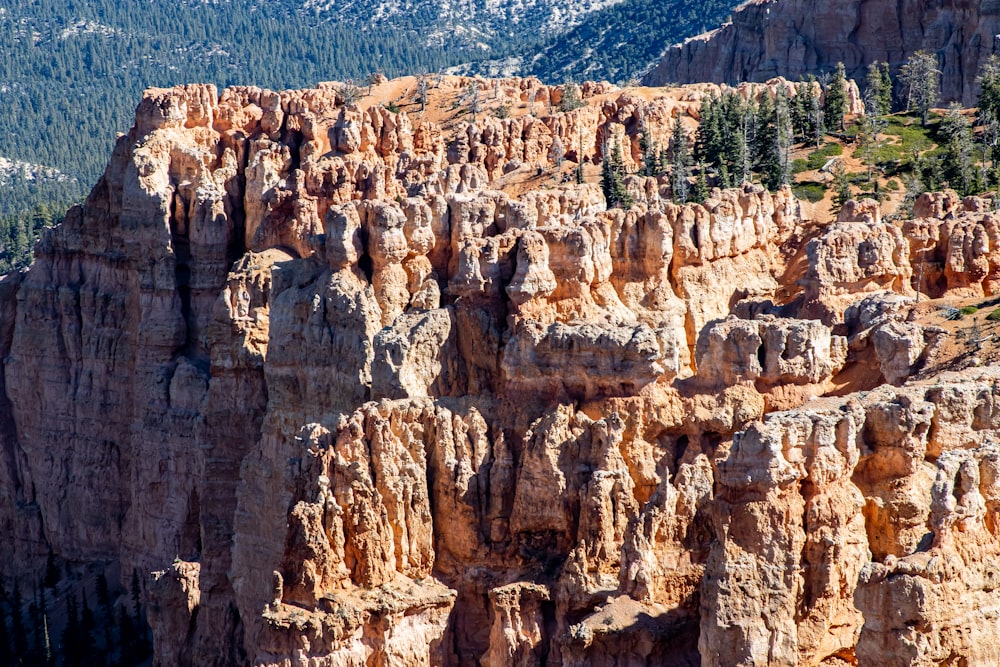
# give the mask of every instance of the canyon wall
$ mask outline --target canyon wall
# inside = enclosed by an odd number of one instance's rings
[[[832,71],[838,62],[844,62],[848,76],[863,84],[867,65],[875,61],[890,63],[894,71],[913,53],[923,49],[937,56],[941,75],[941,102],[959,101],[968,106],[975,105],[978,92],[976,80],[980,66],[998,49],[995,35],[1000,34],[1000,4],[990,0],[961,0],[946,2],[939,0],[850,0],[843,2],[825,2],[818,0],[749,0],[733,12],[731,23],[667,49],[661,61],[642,79],[645,86],[710,81],[733,84],[744,81],[764,81],[779,75],[794,80],[811,73]]]
[[[629,176],[634,208],[608,210],[595,177],[604,137],[619,137],[634,165],[640,128],[662,138],[697,107],[702,90],[675,90],[653,100],[613,88],[583,85],[584,107],[537,117],[525,110],[562,94],[535,81],[443,79],[434,93],[449,98],[477,85],[490,104],[516,108],[514,116],[427,120],[371,103],[345,104],[338,85],[284,92],[203,86],[148,91],[90,198],[43,238],[30,271],[0,279],[0,414],[1,572],[7,580],[39,572],[48,550],[71,562],[111,561],[139,575],[159,665],[721,665],[942,664],[953,654],[982,665],[998,659],[986,637],[1000,629],[989,600],[1000,549],[996,515],[999,370],[989,367],[902,384],[935,358],[935,333],[913,323],[917,265],[924,263],[934,289],[994,294],[992,242],[998,219],[980,200],[926,195],[917,204],[920,247],[864,201],[813,234],[790,190],[714,190],[703,204],[672,204],[666,178]],[[585,184],[562,179],[556,143],[585,168]],[[875,392],[851,393],[848,375],[859,367]]]

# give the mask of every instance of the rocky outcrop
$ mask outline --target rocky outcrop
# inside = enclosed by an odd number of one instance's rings
[[[713,31],[668,48],[662,60],[643,79],[645,85],[710,81],[733,84],[743,81],[763,81],[779,75],[795,81],[806,74],[833,70],[837,62],[844,62],[849,77],[863,83],[867,65],[873,61],[888,62],[895,71],[913,53],[921,49],[937,55],[942,73],[941,101],[959,100],[968,106],[976,103],[978,69],[996,49],[994,35],[1000,32],[1000,9],[991,1],[963,0],[952,3],[930,3],[918,1],[860,0],[832,3],[815,0],[749,0],[734,11],[731,22]]]
[[[912,271],[909,259],[909,243],[899,228],[891,224],[880,222],[871,223],[846,219],[833,224],[819,237],[810,241],[807,247],[808,269],[802,281],[804,290],[805,312],[830,324],[843,320],[844,312],[849,305],[870,293],[889,291],[902,294],[912,294],[910,283]]]
[[[200,86],[148,91],[91,197],[44,237],[30,272],[0,278],[0,532],[0,573],[27,582],[49,551],[65,561],[110,563],[135,580],[155,638],[156,665],[492,665],[825,664],[912,652],[913,627],[940,628],[940,642],[914,648],[921,657],[965,650],[995,630],[993,617],[972,618],[974,604],[987,607],[993,549],[990,514],[997,369],[915,383],[911,378],[932,342],[911,320],[914,245],[900,227],[929,230],[916,241],[964,249],[940,276],[963,289],[986,284],[977,269],[989,249],[956,222],[971,216],[990,234],[985,204],[928,197],[925,216],[897,227],[864,202],[846,207],[842,220],[813,234],[789,190],[714,190],[703,204],[671,204],[665,179],[629,177],[637,205],[608,211],[598,185],[552,179],[551,142],[577,147],[572,160],[599,161],[600,137],[634,140],[640,126],[663,135],[694,97],[650,101],[627,91],[583,86],[592,102],[573,112],[433,123],[364,104],[345,106],[334,85],[285,93]],[[945,573],[895,589],[926,551],[983,563],[971,580]],[[555,93],[535,81],[505,80],[494,85],[510,101]],[[863,362],[873,364],[872,392],[836,398]],[[455,94],[483,81],[442,79],[440,94]],[[803,273],[801,296],[780,287],[795,270]],[[812,238],[802,263],[788,268],[802,238]],[[884,602],[891,597],[908,615],[901,626]]]
[[[901,443],[908,458],[885,459],[872,469],[909,483],[909,507],[899,506],[898,511],[912,510],[916,531],[903,532],[885,557],[862,568],[855,600],[865,619],[857,649],[859,663],[877,665],[944,664],[958,656],[969,664],[990,664],[998,660],[997,644],[991,639],[998,627],[994,582],[998,548],[995,515],[998,452],[994,441],[966,440],[961,449],[950,449],[960,441],[936,438],[939,423],[947,419],[954,434],[990,425],[996,385],[994,380],[989,384],[933,391],[926,396],[931,402],[915,406],[922,414],[915,422],[923,426]],[[914,461],[924,446],[934,464]],[[968,421],[963,413],[969,410],[980,416]]]

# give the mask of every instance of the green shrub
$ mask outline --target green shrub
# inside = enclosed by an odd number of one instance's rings
[[[990,313],[990,314],[986,316],[986,319],[990,321],[1000,321],[1000,308],[998,308]]]
[[[894,192],[899,190],[901,186],[898,180],[894,179],[890,179],[885,185],[885,189]]]
[[[793,192],[797,198],[814,203],[821,201],[825,198],[827,190],[826,186],[821,183],[813,181],[806,181],[793,186]]]
[[[972,305],[961,308],[960,311],[963,315],[972,315],[978,312],[978,307]]]

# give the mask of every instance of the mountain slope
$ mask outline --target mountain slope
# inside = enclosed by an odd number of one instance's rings
[[[615,82],[625,82],[642,73],[660,58],[665,47],[722,22],[737,4],[734,0],[679,0],[672,2],[657,0],[627,0],[619,4],[588,16],[580,25],[559,36],[549,39],[534,57],[527,60],[524,72],[550,81],[575,80],[607,80]]]

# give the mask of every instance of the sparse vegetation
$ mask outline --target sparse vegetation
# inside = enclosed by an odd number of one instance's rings
[[[793,193],[799,198],[814,203],[821,201],[825,198],[827,191],[826,186],[822,183],[811,181],[796,183],[793,189]]]
[[[796,159],[793,163],[793,173],[796,174],[812,170],[817,170],[823,167],[830,158],[843,155],[843,147],[839,144],[830,142],[815,150],[810,153],[807,158],[802,158]]]

